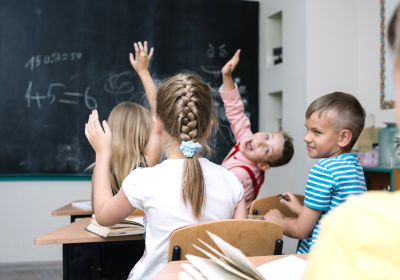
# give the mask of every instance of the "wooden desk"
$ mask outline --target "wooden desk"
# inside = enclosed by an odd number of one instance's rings
[[[152,279],[155,280],[170,280],[168,279],[174,280],[179,279],[179,272],[183,272],[186,271],[182,268],[181,264],[184,263],[190,263],[190,262],[186,260],[184,261],[176,261],[170,262]],[[269,256],[248,257],[255,266],[259,266],[263,264],[289,256],[290,255],[271,255]],[[308,254],[298,254],[300,255],[295,255],[295,256],[305,260],[307,258]]]
[[[73,202],[70,203],[64,206],[53,211],[52,214],[54,216],[63,216],[67,215],[71,216],[71,223],[72,223],[78,218],[89,217],[93,214],[93,210],[86,210],[76,207],[72,206],[72,204]],[[81,201],[88,201],[86,200],[78,200]]]
[[[71,216],[71,223],[75,222],[76,219],[79,218],[91,217],[93,213],[94,213],[92,209],[91,210],[87,210],[72,206],[73,202],[72,201],[71,203],[68,204],[62,207],[57,209],[52,212],[52,216],[64,216],[68,215]],[[131,216],[143,216],[143,211],[139,209],[135,209]],[[78,201],[73,201],[75,202],[84,201],[88,201],[86,200],[76,200]]]
[[[70,279],[71,257],[74,248],[83,247],[92,248],[94,252],[91,256],[92,258],[91,269],[91,279],[100,279],[100,273],[102,269],[100,262],[100,249],[105,247],[114,246],[125,247],[129,245],[133,246],[138,249],[140,256],[143,252],[144,246],[144,239],[142,235],[126,236],[104,238],[91,233],[85,230],[85,228],[90,222],[90,218],[83,218],[61,228],[36,238],[35,237],[34,244],[36,245],[63,244],[63,279],[65,280]],[[134,263],[130,263],[130,268],[133,268]]]

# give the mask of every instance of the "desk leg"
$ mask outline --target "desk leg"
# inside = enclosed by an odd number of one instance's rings
[[[100,279],[100,269],[101,271],[100,262],[100,247],[97,246],[95,247],[94,248],[95,251],[92,257],[92,278],[93,280],[97,280]]]
[[[63,280],[69,280],[69,270],[70,254],[70,250],[69,252],[70,247],[69,244],[63,244]]]
[[[90,217],[93,215],[71,215],[70,217],[70,221],[71,223],[75,222],[76,219],[81,218]]]

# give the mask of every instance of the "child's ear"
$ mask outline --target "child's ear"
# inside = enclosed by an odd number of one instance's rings
[[[211,132],[212,131],[213,121],[212,119],[211,121],[208,128],[207,129],[206,133],[205,134],[205,138],[207,138]]]
[[[162,131],[162,126],[160,122],[158,120],[156,116],[151,117],[153,118],[153,123],[155,127],[156,131],[157,136],[158,135],[161,135]]]
[[[266,171],[270,169],[270,165],[266,163],[257,163],[258,168],[263,171]]]
[[[338,145],[339,147],[344,148],[348,146],[348,145],[351,141],[352,137],[352,133],[348,130],[342,130],[340,133],[340,135]]]

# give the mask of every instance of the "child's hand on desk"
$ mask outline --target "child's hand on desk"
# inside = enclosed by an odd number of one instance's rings
[[[280,202],[282,205],[288,207],[291,211],[297,215],[299,215],[301,211],[303,206],[297,198],[298,197],[294,196],[291,192],[286,192],[282,194],[286,199],[281,199]]]
[[[109,126],[105,120],[102,122],[104,130],[100,124],[97,110],[93,110],[89,117],[88,122],[85,126],[85,134],[89,142],[95,151],[96,153],[96,157],[99,156],[105,157],[105,159],[110,159],[111,155],[111,151],[112,135]]]
[[[269,210],[264,216],[264,220],[268,222],[272,222],[276,223],[277,219],[278,220],[284,219],[284,217],[281,212],[277,209],[271,209],[273,210]]]

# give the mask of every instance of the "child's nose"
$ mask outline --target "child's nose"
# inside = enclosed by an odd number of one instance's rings
[[[310,139],[309,134],[307,131],[306,133],[303,140],[306,142],[310,142]]]

